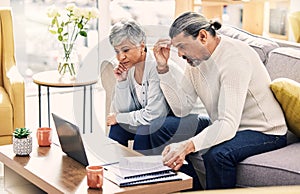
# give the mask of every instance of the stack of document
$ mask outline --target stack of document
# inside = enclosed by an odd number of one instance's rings
[[[175,171],[168,167],[163,165],[161,155],[155,156],[145,156],[127,157],[121,158],[119,163],[105,166],[105,171],[103,176],[115,183],[120,187],[154,183],[163,182],[169,181],[182,180]]]

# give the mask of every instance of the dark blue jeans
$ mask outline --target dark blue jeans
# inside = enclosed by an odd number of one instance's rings
[[[245,131],[237,132],[236,136],[232,139],[215,146],[207,150],[203,156],[206,173],[206,189],[234,188],[236,184],[236,167],[238,163],[250,156],[277,149],[286,146],[286,135],[280,136],[268,135],[255,131],[247,130]],[[186,117],[181,118],[175,117],[168,117],[164,120],[161,121],[157,120],[150,126],[150,132],[151,134],[150,139],[155,154],[160,154],[164,147],[168,144],[185,140],[199,133],[210,124],[209,117],[194,115],[189,115]],[[197,184],[199,184],[197,176],[195,177],[195,172],[193,167],[189,161],[189,166],[183,166],[180,170],[194,178],[193,185],[193,189],[198,189]],[[189,157],[186,158],[188,161]]]
[[[110,138],[127,147],[128,145],[128,140],[134,140],[133,149],[145,155],[148,155],[152,153],[151,148],[152,148],[150,140],[149,127],[148,125],[142,126],[135,128],[125,124],[117,124],[112,126],[111,126],[110,130],[109,135]]]
[[[189,139],[197,134],[209,125],[209,117],[205,115],[201,116],[197,114],[190,114],[189,116],[183,117],[169,116],[165,118],[159,118],[153,121],[150,126],[149,131],[151,135],[150,139],[153,150],[153,154],[161,154],[165,146],[171,143],[179,142],[185,140]]]
[[[203,156],[206,173],[206,189],[217,189],[234,188],[236,185],[236,176],[237,164],[248,157],[258,154],[281,148],[286,146],[286,135],[281,136],[271,135],[267,135],[263,133],[249,130],[237,132],[236,136],[232,139],[210,148]]]
[[[165,118],[160,118],[153,121],[150,126],[150,132],[151,136],[150,137],[152,147],[152,153],[155,154],[161,154],[161,153],[165,146],[170,145],[168,144],[186,140],[194,136],[208,126],[210,122],[208,116],[200,116],[197,114],[191,114],[183,118],[173,116],[169,116]],[[193,177],[193,188],[190,190],[197,190],[202,189],[200,182],[193,166],[188,157],[187,156],[186,160],[188,164],[181,167],[179,171],[189,175],[189,176]]]

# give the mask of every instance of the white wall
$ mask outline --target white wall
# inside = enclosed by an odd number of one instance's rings
[[[108,36],[111,24],[111,20],[110,9],[109,10],[110,4],[110,0],[98,0],[100,14],[99,23],[99,40],[103,40],[104,39]]]
[[[0,7],[10,6],[10,0],[1,0],[0,3]]]
[[[300,1],[298,0],[290,0],[290,12],[300,11]]]

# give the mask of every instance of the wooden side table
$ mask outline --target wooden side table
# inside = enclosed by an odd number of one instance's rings
[[[83,135],[85,132],[85,115],[86,93],[86,87],[90,87],[90,121],[91,131],[90,131],[92,134],[92,85],[96,83],[99,80],[95,79],[83,80],[79,79],[66,81],[67,80],[62,79],[57,70],[53,70],[51,71],[46,71],[38,73],[33,75],[33,82],[38,85],[39,110],[39,127],[41,127],[41,87],[43,86],[47,88],[47,97],[48,119],[48,125],[50,128],[50,93],[49,88],[52,87],[62,88],[69,87],[83,87],[84,92],[83,93]]]

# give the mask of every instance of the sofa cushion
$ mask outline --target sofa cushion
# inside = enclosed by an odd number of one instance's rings
[[[299,163],[300,157],[300,142],[298,142],[276,150],[252,156],[247,158],[238,164],[237,169],[237,181],[236,186],[239,187],[272,186],[289,185],[300,185],[300,167]],[[197,174],[199,178],[201,185],[205,187],[205,169],[203,159],[201,156],[201,153],[198,152],[188,155],[189,159],[192,163]]]
[[[235,27],[228,25],[222,25],[222,26],[218,31],[220,34],[228,36],[232,38],[238,39],[244,41],[250,45],[259,55],[263,63],[266,64],[268,59],[268,55],[270,51],[274,49],[279,47],[279,45],[275,42],[269,39],[265,38],[261,36],[255,35]]]
[[[293,80],[286,78],[278,78],[274,80],[273,80],[270,86],[275,96],[282,108],[284,113],[289,130],[299,137],[300,137],[300,83],[297,82]]]
[[[281,47],[275,49],[269,53],[269,59],[266,65],[266,67],[269,73],[272,80],[276,79],[277,78],[283,77],[287,78],[292,79],[300,83],[300,49],[288,47]]]
[[[258,186],[268,186],[291,185],[300,185],[300,167],[299,163],[300,157],[300,142],[298,142],[287,146],[283,148],[261,154],[250,157],[241,162],[238,166],[237,173],[237,186],[243,187]]]

